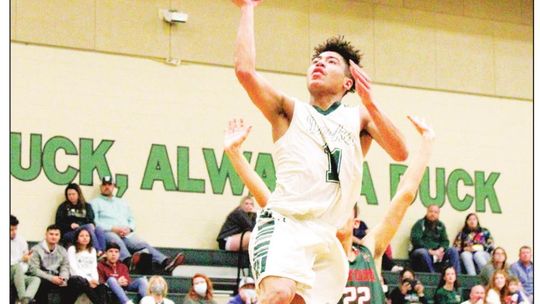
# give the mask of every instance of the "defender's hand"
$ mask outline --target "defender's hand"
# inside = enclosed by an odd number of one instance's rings
[[[247,138],[252,127],[250,126],[244,126],[243,119],[234,119],[229,122],[228,127],[225,131],[224,136],[224,147],[225,151],[231,151],[240,149],[241,145]]]
[[[411,122],[419,133],[424,137],[427,139],[433,140],[435,137],[435,133],[431,126],[430,126],[426,123],[425,119],[417,117],[418,116],[410,116],[408,115],[407,117]]]

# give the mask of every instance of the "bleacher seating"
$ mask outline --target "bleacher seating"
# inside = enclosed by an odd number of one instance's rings
[[[186,258],[183,265],[180,266],[174,271],[172,276],[164,276],[169,286],[169,298],[178,304],[181,304],[191,285],[191,276],[198,271],[209,275],[214,285],[215,294],[219,297],[218,303],[227,303],[227,300],[234,290],[236,285],[236,269],[238,261],[238,254],[236,253],[219,250],[179,248],[157,248],[167,255],[172,255],[180,251],[184,252]],[[426,296],[431,300],[439,280],[440,274],[416,272],[417,278],[425,287]],[[459,274],[458,278],[462,287],[465,300],[468,296],[471,287],[481,282],[479,277]],[[398,285],[398,277],[399,273],[395,272],[383,271],[383,276],[390,291]],[[248,268],[248,257],[247,253],[243,253],[242,260],[242,266]],[[407,265],[408,260],[394,260],[400,265]],[[135,293],[131,292],[127,294],[134,299]],[[140,277],[140,275],[131,275],[135,278]],[[34,242],[29,245],[36,244]]]

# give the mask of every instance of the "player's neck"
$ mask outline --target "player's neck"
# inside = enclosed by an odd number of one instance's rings
[[[310,104],[317,107],[322,110],[325,111],[337,102],[341,102],[342,96],[341,94],[337,94],[333,95],[311,95]]]

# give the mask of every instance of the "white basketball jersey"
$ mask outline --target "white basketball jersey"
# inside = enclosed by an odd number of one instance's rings
[[[361,189],[362,167],[362,152],[360,144],[360,110],[358,106],[352,107],[337,103],[333,105],[324,113],[320,112],[311,105],[295,100],[294,105],[294,113],[288,129],[285,133],[275,144],[274,159],[276,163],[276,187],[268,202],[268,207],[286,216],[291,216],[300,220],[305,219],[319,219],[337,228],[341,228],[351,213],[354,204],[358,201]],[[329,153],[324,149],[325,139],[334,159],[332,163]]]

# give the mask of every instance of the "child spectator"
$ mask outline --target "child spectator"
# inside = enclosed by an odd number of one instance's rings
[[[121,304],[134,304],[127,296],[125,291],[136,291],[141,299],[146,295],[148,284],[146,277],[141,277],[132,281],[126,265],[119,261],[120,247],[117,243],[111,242],[106,246],[106,258],[99,263],[98,264],[99,283],[106,283],[119,300]]]
[[[528,304],[529,302],[525,295],[520,291],[520,280],[516,277],[511,276],[508,280],[507,287],[508,285],[508,291],[506,297],[505,295],[504,303],[507,304]]]
[[[99,283],[99,278],[97,268],[96,250],[92,247],[93,240],[88,230],[84,228],[80,228],[75,234],[74,239],[74,245],[70,246],[67,251],[70,268],[70,276],[68,283],[67,302],[73,303],[81,293],[85,293],[93,303],[106,303],[107,293],[106,285]]]
[[[16,293],[20,303],[25,304],[30,303],[38,290],[40,283],[40,279],[33,276],[27,276],[26,273],[28,269],[28,262],[33,251],[29,251],[27,242],[19,235],[17,235],[17,231],[19,222],[15,216],[10,215],[10,283],[14,285],[16,290]]]
[[[196,273],[192,278],[192,285],[189,291],[184,300],[183,304],[217,304],[213,298],[213,285],[211,280],[205,275],[200,273]]]
[[[148,283],[148,288],[147,295],[141,299],[140,304],[175,304],[172,300],[166,298],[168,293],[168,287],[167,283],[163,277],[159,276],[152,276]]]

